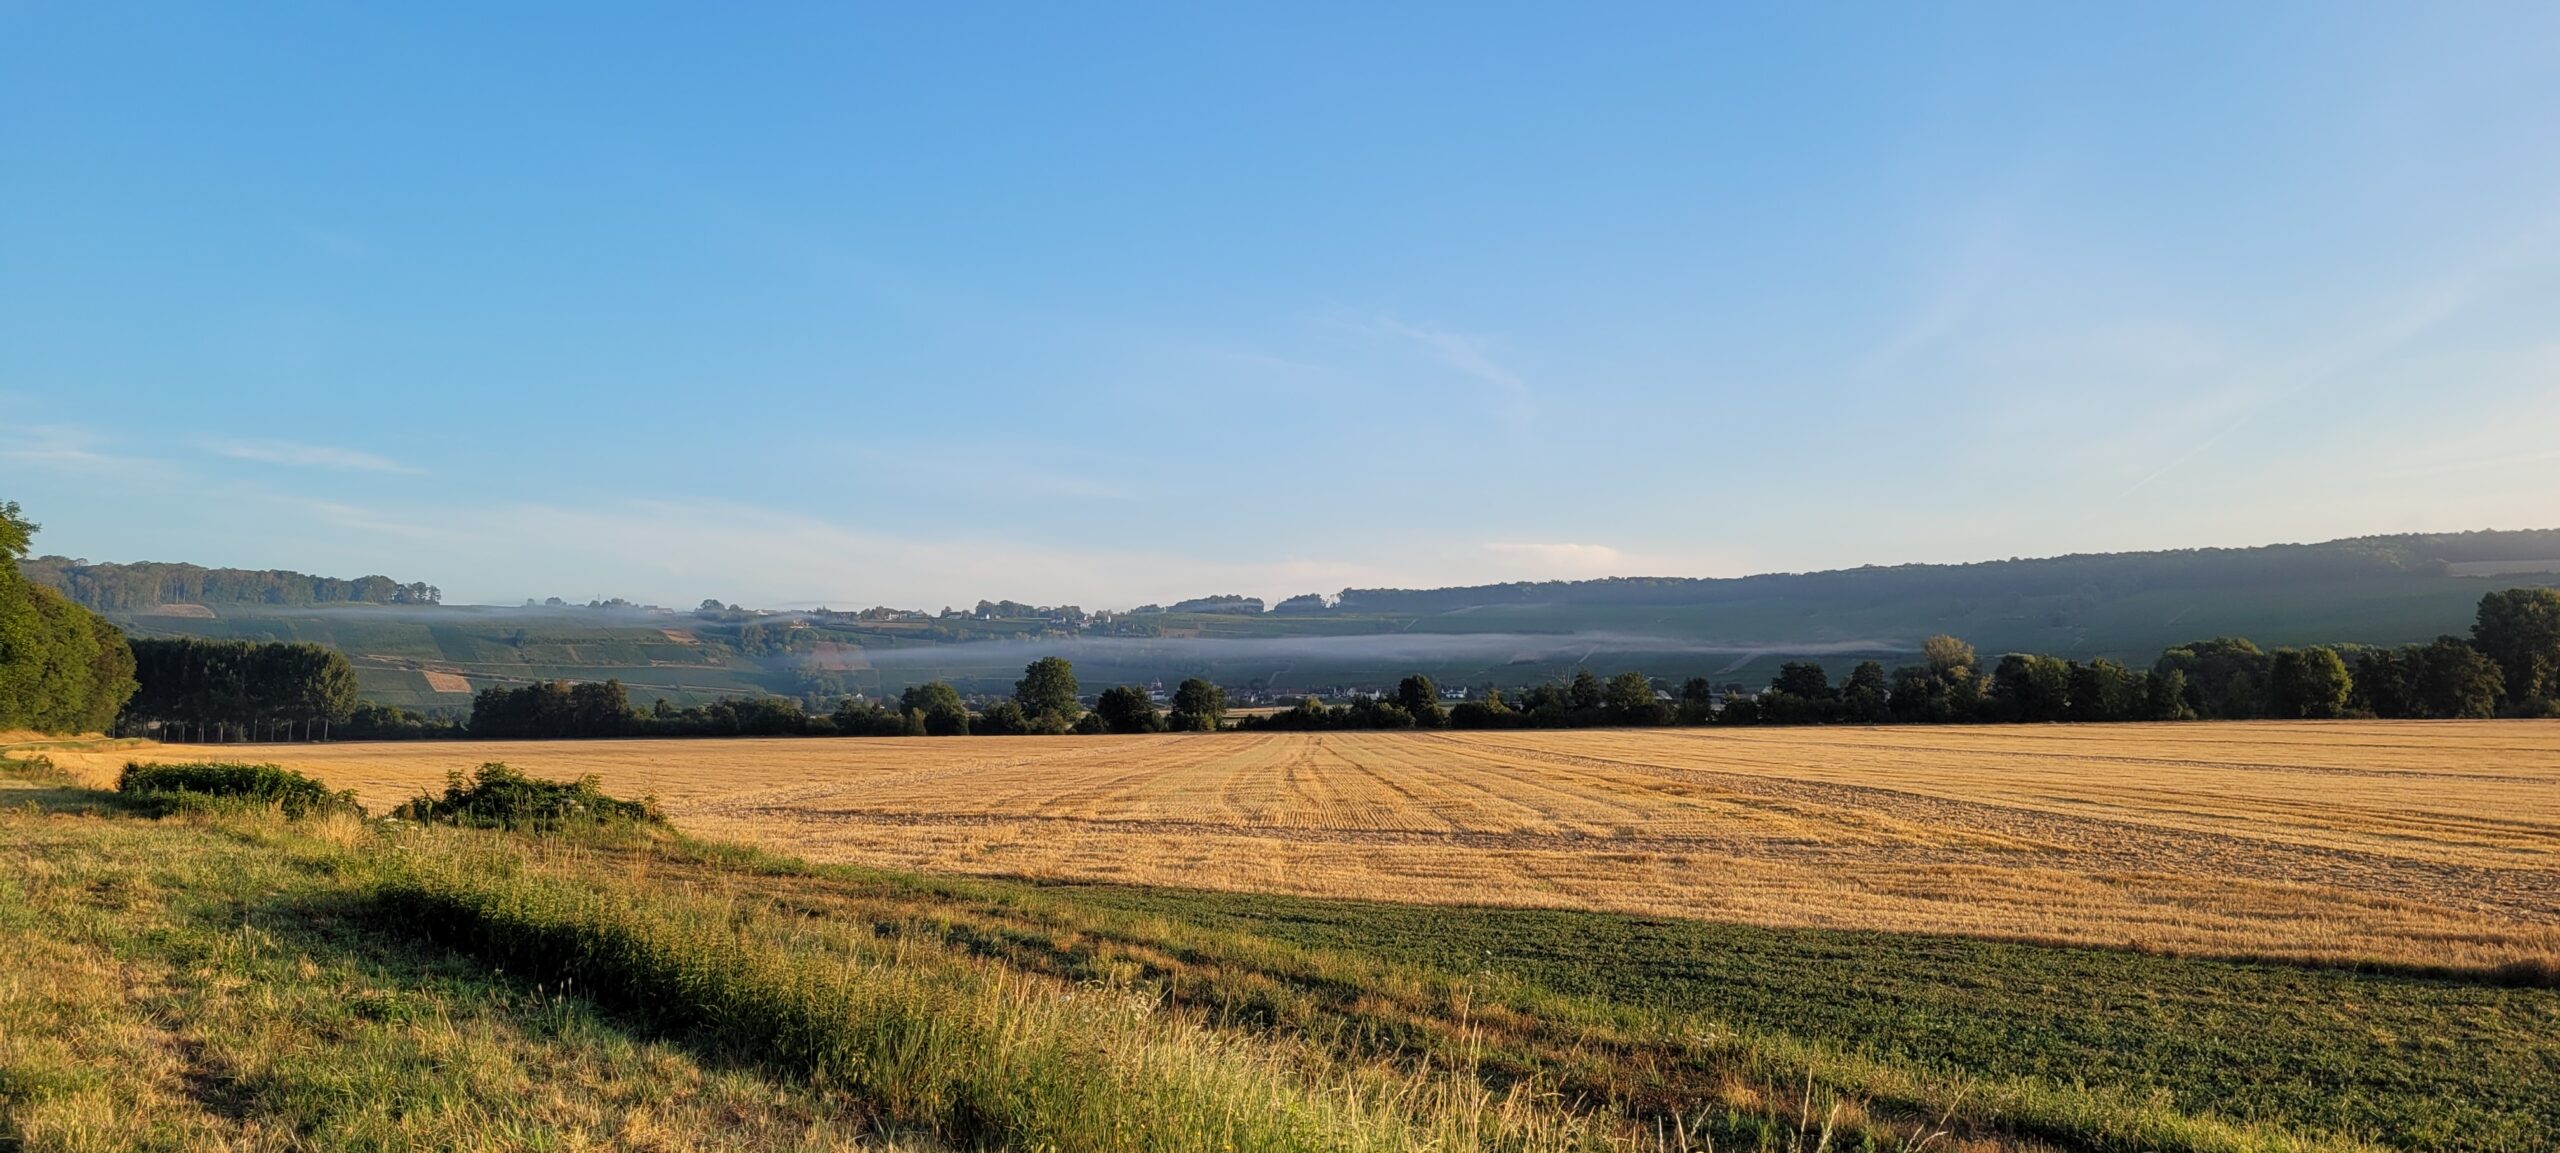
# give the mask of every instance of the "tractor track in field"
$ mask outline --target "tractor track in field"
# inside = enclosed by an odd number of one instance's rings
[[[2252,882],[2354,892],[2368,899],[2463,911],[2531,924],[2560,924],[2560,869],[2522,865],[2506,868],[2063,811],[2033,805],[1953,798],[1922,790],[1821,780],[1546,749],[1527,744],[1439,734],[1411,734],[1418,745],[1459,763],[1494,758],[1649,779],[1794,817],[1872,822],[1877,817],[1934,834],[1924,840],[1902,833],[1885,842],[1827,839],[1744,818],[1713,829],[1648,829],[1641,815],[1592,822],[1548,815],[1534,828],[1468,828],[1463,805],[1453,812],[1447,795],[1422,786],[1431,769],[1345,763],[1413,821],[1381,825],[1322,820],[1203,819],[1196,813],[1116,815],[1109,811],[1144,793],[1145,783],[1186,763],[1118,762],[1053,796],[1021,771],[1098,767],[1075,755],[996,758],[888,774],[862,783],[832,782],[771,788],[671,805],[673,815],[815,828],[1068,830],[1091,835],[1183,840],[1215,838],[1342,846],[1408,846],[1497,853],[1645,854],[1753,859],[1858,872],[1931,868],[2042,869],[2114,876]],[[953,811],[877,802],[919,784],[936,791],[959,786],[973,803]],[[964,787],[978,777],[996,794]]]
[[[1649,761],[1560,753],[1508,744],[1497,746],[1503,754],[1562,765],[1649,774],[1748,795],[1880,813],[1930,827],[1985,831],[2042,843],[2054,867],[2095,871],[2245,879],[2360,890],[2377,895],[2549,924],[2560,924],[2560,870],[2525,867],[2502,869],[2048,811],[2040,808],[1950,798],[1913,790],[1667,765]],[[2014,853],[1962,848],[1940,862],[2015,865]],[[1926,849],[1889,848],[1897,864]]]

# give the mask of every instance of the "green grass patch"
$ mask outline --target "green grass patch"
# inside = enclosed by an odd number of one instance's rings
[[[1352,953],[1455,975],[1497,976],[1571,1001],[1817,1043],[1856,1059],[1983,1085],[2100,1087],[2126,1101],[2162,1101],[2180,1113],[2375,1140],[2397,1148],[2502,1150],[2552,1147],[2560,1124],[2560,991],[2471,980],[2192,959],[1915,934],[1783,929],[1574,911],[1427,907],[1239,894],[1094,887],[1073,890],[1076,904],[1180,921],[1216,935],[1253,936],[1317,951]],[[2089,1140],[2076,1107],[2052,1116],[2013,1107],[2010,1118],[2056,1138]]]

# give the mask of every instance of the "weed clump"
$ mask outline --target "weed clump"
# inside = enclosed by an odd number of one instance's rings
[[[26,781],[48,783],[66,783],[72,778],[49,758],[40,754],[27,754],[16,756],[0,756],[0,774]]]
[[[555,831],[567,828],[661,827],[666,823],[653,798],[626,800],[603,793],[598,777],[591,775],[572,781],[554,781],[530,777],[499,762],[488,762],[469,775],[457,770],[449,774],[443,796],[422,795],[393,810],[392,817],[422,822],[525,831]]]
[[[273,764],[219,763],[136,763],[127,763],[118,780],[117,791],[156,814],[242,806],[275,806],[291,819],[335,813],[363,814],[351,791],[332,791],[315,779]]]

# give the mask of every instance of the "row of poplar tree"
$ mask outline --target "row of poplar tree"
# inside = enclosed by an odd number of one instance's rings
[[[354,668],[341,652],[316,644],[174,638],[131,641],[139,687],[118,723],[123,731],[150,731],[165,740],[192,741],[327,739],[357,713],[359,688]]]

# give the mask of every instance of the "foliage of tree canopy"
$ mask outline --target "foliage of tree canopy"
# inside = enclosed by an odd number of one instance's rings
[[[1203,678],[1187,678],[1179,684],[1173,696],[1166,726],[1171,730],[1185,732],[1217,731],[1223,725],[1228,707],[1227,697],[1223,688]]]
[[[2517,588],[2485,595],[2480,603],[2470,643],[2501,667],[2506,697],[2512,702],[2545,702],[2560,694],[2560,590],[2545,588]]]
[[[1163,719],[1157,707],[1142,688],[1130,684],[1106,689],[1097,700],[1094,711],[1107,731],[1114,733],[1140,733],[1160,731],[1163,727]]]
[[[1026,723],[1041,731],[1059,731],[1076,720],[1081,711],[1078,694],[1079,687],[1069,661],[1058,657],[1044,657],[1030,663],[1015,687],[1014,698],[1027,719]]]
[[[958,690],[948,682],[936,681],[908,687],[902,694],[900,705],[903,713],[921,718],[924,734],[937,736],[962,735],[970,731],[968,709]]]
[[[50,588],[25,579],[18,566],[40,526],[27,519],[16,502],[0,501],[0,730],[31,729],[47,732],[90,732],[108,729],[135,688],[133,656],[122,633],[102,618]]]
[[[157,728],[166,739],[221,740],[235,736],[326,736],[326,729],[350,718],[358,702],[358,683],[351,663],[338,651],[313,643],[266,643],[188,638],[148,638],[131,642],[138,688],[118,723],[126,732]]]

